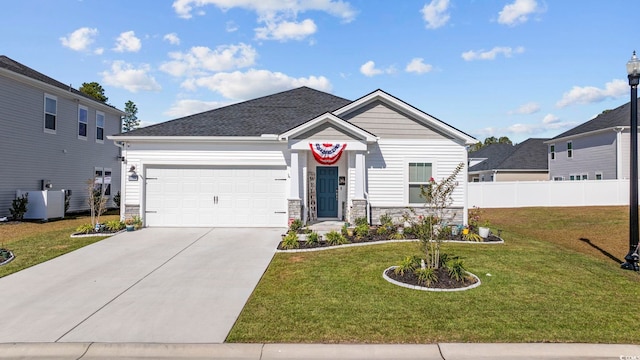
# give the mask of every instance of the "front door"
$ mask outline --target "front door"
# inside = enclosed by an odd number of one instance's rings
[[[338,167],[317,167],[316,171],[317,173],[317,182],[316,191],[318,208],[317,209],[317,214],[318,218],[336,218],[338,215],[338,201],[337,197],[338,181]]]

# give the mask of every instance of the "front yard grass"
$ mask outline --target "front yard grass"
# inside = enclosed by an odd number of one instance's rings
[[[464,257],[466,267],[481,279],[483,285],[470,291],[451,293],[422,292],[394,286],[382,279],[382,270],[398,263],[405,256],[419,253],[415,244],[402,243],[304,253],[280,253],[276,255],[227,338],[227,342],[376,343],[495,342],[531,342],[640,343],[640,339],[627,326],[640,322],[640,314],[635,305],[639,292],[640,274],[620,269],[613,257],[623,258],[628,250],[628,217],[626,207],[601,207],[597,208],[493,209],[483,210],[494,230],[500,228],[506,245],[470,244],[443,244],[443,251]]]
[[[101,240],[107,237],[87,237],[71,238],[70,236],[79,225],[90,223],[90,216],[78,216],[70,218],[43,223],[35,222],[5,223],[0,223],[0,248],[5,248],[13,252],[15,259],[9,263],[0,267],[0,277],[5,276],[56,257]],[[118,219],[119,215],[102,215],[101,222]]]

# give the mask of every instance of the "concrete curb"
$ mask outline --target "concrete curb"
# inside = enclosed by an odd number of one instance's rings
[[[363,360],[390,359],[398,360],[419,359],[427,360],[510,359],[526,360],[531,359],[611,359],[634,360],[640,359],[640,345],[619,344],[493,343],[489,344],[469,343],[415,344],[252,344],[163,344],[141,343],[0,343],[0,359],[95,359],[193,359],[266,360],[309,359]]]

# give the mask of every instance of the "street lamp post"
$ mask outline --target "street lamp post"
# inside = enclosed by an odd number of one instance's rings
[[[629,252],[625,257],[625,261],[620,268],[630,270],[639,271],[639,267],[638,263],[639,259],[638,248],[639,231],[638,216],[638,129],[637,106],[637,88],[640,81],[640,63],[634,50],[632,58],[626,64],[627,69],[629,84],[631,88],[630,117],[630,194],[630,213]]]

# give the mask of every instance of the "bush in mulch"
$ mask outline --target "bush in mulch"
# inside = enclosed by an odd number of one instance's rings
[[[455,289],[468,287],[478,282],[478,280],[471,276],[467,276],[459,280],[452,278],[446,268],[442,267],[434,270],[435,279],[427,285],[424,281],[421,281],[416,272],[405,272],[401,274],[396,273],[393,269],[388,269],[385,273],[388,277],[394,280],[405,284],[410,285],[432,288],[433,289]]]

